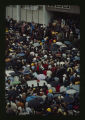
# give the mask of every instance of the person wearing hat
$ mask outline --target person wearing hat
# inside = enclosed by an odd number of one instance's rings
[[[11,107],[11,104],[7,104],[6,109],[6,113],[10,115],[16,115],[17,111],[13,111],[15,110]]]
[[[47,94],[48,100],[48,101],[52,101],[53,100],[53,96],[52,89],[49,89],[48,92],[50,93]]]
[[[52,89],[49,89],[49,93],[52,93]]]
[[[58,113],[63,113],[62,109],[60,108],[58,108]]]
[[[49,70],[47,70],[47,77],[50,78],[51,78],[52,74],[52,72],[49,68]]]
[[[31,63],[31,66],[34,66],[34,63]]]
[[[56,43],[56,40],[53,40],[53,43]]]
[[[46,109],[47,115],[52,113],[52,109],[50,107]]]

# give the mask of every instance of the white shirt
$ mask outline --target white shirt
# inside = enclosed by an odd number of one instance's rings
[[[45,60],[47,57],[47,55],[44,55]]]
[[[50,65],[49,64],[48,69],[51,69],[53,67]]]
[[[66,58],[66,54],[64,53],[61,55],[65,58]]]
[[[52,74],[52,73],[49,69],[47,72],[47,76],[50,78]]]
[[[33,75],[36,79],[38,75],[36,72],[35,73],[34,71]]]
[[[34,52],[30,52],[30,54],[34,56],[35,53]]]
[[[67,77],[63,76],[63,82],[65,82],[66,78]]]
[[[30,107],[26,107],[26,111],[28,114],[32,113],[32,111]]]
[[[66,63],[62,61],[61,60],[60,65],[64,65]]]
[[[42,97],[45,102],[46,96],[47,95],[43,95]]]
[[[57,62],[57,65],[60,65],[60,62]]]
[[[60,87],[60,92],[62,92],[66,91],[66,88],[63,86]]]

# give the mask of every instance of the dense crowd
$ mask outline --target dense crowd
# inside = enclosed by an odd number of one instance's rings
[[[76,20],[69,19],[57,18],[51,21],[48,26],[37,24],[33,22],[31,23],[26,22],[22,21],[18,22],[8,17],[6,20],[6,42],[5,61],[6,65],[5,80],[5,85],[6,93],[5,91],[6,103],[6,113],[9,114],[15,115],[20,114],[18,115],[34,114],[49,115],[47,114],[69,115],[78,115],[80,112],[79,94],[80,80],[80,48],[79,44],[80,40],[80,27],[76,22]],[[27,82],[27,81],[31,81],[31,80],[35,80],[37,81],[37,85],[36,87],[33,83],[31,87]],[[39,85],[40,81],[44,81],[43,80],[47,81],[41,86]],[[12,73],[7,74],[8,70],[14,72]]]

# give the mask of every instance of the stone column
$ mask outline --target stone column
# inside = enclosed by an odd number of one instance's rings
[[[46,22],[46,14],[45,5],[43,5],[43,27]]]
[[[21,9],[20,5],[17,5],[17,21],[18,23],[21,19],[21,13],[20,15],[21,11],[20,7]]]

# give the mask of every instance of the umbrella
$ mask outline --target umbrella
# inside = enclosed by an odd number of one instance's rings
[[[72,95],[76,93],[76,90],[72,89],[70,89],[65,92],[70,95],[71,94]]]
[[[43,74],[39,74],[37,77],[38,80],[43,80],[47,77]]]
[[[65,44],[70,45],[71,45],[71,42],[69,41],[64,41]]]
[[[59,46],[55,43],[54,42],[53,47],[54,47],[58,48]]]
[[[68,103],[73,103],[74,101],[75,100],[71,97],[67,96],[63,99],[64,102],[70,104]]]
[[[10,83],[12,84],[10,85],[17,85],[21,83],[20,81],[15,81]]]
[[[14,77],[10,76],[7,78],[10,79],[12,81],[14,81]]]
[[[66,87],[62,86],[61,85],[60,90],[61,93],[66,91]]]
[[[25,75],[30,73],[31,72],[27,70],[22,73]]]
[[[20,53],[16,55],[19,57],[25,56],[25,53]]]
[[[73,85],[71,86],[74,90],[79,91],[80,87],[80,85]]]
[[[52,97],[55,98],[62,95],[60,94],[56,94]]]
[[[28,102],[36,98],[36,96],[30,96],[26,98],[26,102]]]
[[[77,92],[75,96],[75,98],[79,98],[79,92]]]
[[[34,43],[33,46],[36,47],[41,45],[38,43]]]
[[[54,80],[58,82],[59,80],[59,78],[58,77],[54,77]]]
[[[18,76],[14,76],[14,81],[19,81],[19,77]]]
[[[55,87],[59,84],[55,81],[52,81],[48,84],[51,84],[52,87]]]
[[[41,103],[43,103],[43,99],[42,98],[37,96],[36,98],[31,100],[28,102],[28,106],[32,108],[36,108],[37,111],[37,108],[41,106]]]
[[[80,57],[75,56],[74,59],[74,61],[80,60]]]
[[[64,44],[61,42],[56,42],[57,45],[62,46]]]
[[[16,73],[12,70],[6,70],[5,72],[7,76],[11,76],[12,73]]]
[[[42,42],[45,42],[45,40],[42,40]]]
[[[63,44],[59,47],[63,48],[67,48],[68,47],[64,44]]]

